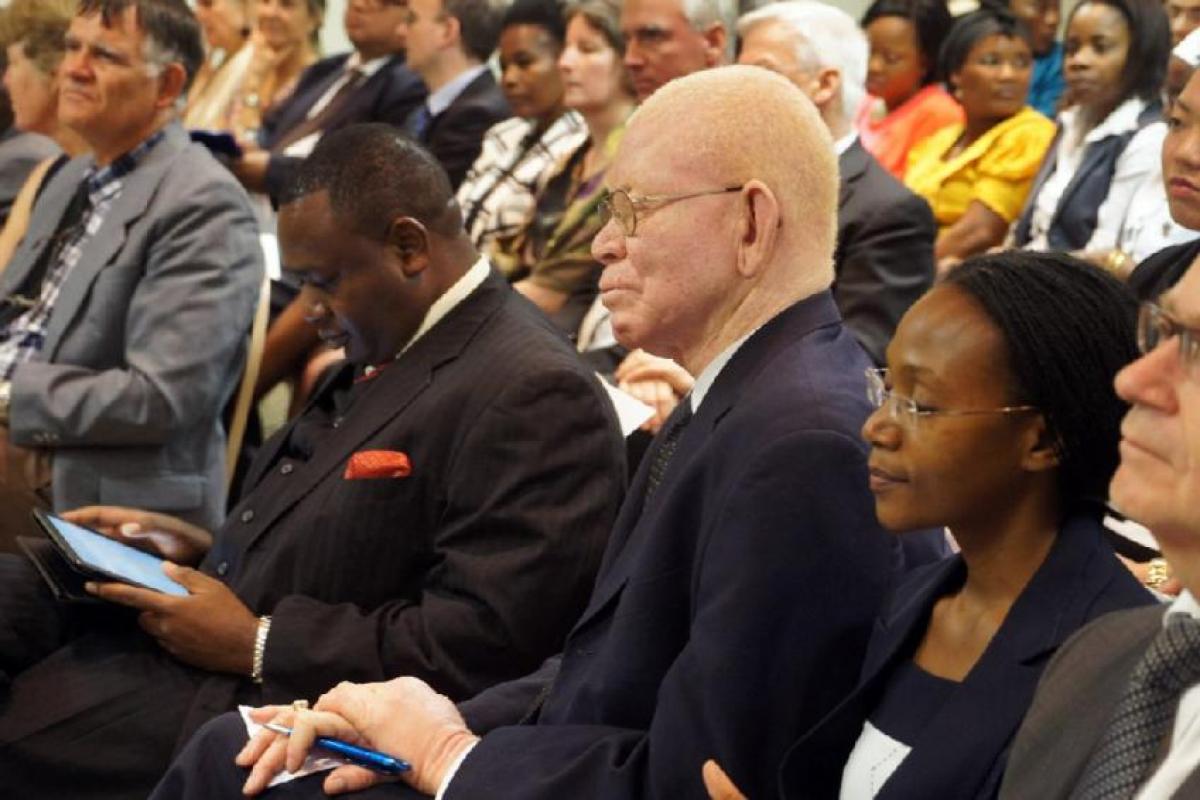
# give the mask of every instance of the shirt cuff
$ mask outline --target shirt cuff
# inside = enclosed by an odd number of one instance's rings
[[[441,783],[435,796],[435,800],[443,800],[451,782],[457,773],[467,757],[478,744],[478,739],[462,752],[450,766],[445,775]]]

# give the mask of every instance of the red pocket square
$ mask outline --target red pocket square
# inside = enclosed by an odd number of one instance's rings
[[[407,454],[398,451],[380,450],[371,450],[354,453],[348,462],[343,477],[347,479],[403,478],[411,475],[411,464]]]

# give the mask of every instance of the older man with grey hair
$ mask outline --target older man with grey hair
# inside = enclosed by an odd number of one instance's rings
[[[225,507],[224,435],[219,415],[239,376],[242,351],[263,269],[257,226],[244,191],[206,151],[190,142],[176,115],[202,55],[200,29],[184,0],[82,0],[65,37],[66,54],[60,68],[59,121],[85,141],[91,153],[69,161],[45,184],[29,220],[28,232],[0,278],[0,437],[0,480],[16,499],[0,528],[27,521],[15,506],[48,499],[56,510],[97,503],[141,503],[205,526],[221,520]]]
[[[575,798],[668,799],[701,795],[700,764],[714,755],[755,798],[773,796],[775,770],[789,741],[821,719],[852,687],[877,608],[902,557],[897,540],[879,529],[867,487],[865,446],[858,432],[867,415],[864,373],[868,360],[842,325],[831,297],[838,178],[831,140],[811,103],[788,81],[761,70],[726,66],[671,81],[636,111],[606,177],[612,218],[593,240],[593,255],[606,266],[600,284],[618,342],[674,359],[698,378],[692,391],[667,421],[631,483],[586,609],[564,643],[563,652],[531,676],[490,689],[457,707],[414,677],[373,684],[342,684],[320,699],[312,712],[273,708],[257,712],[258,720],[294,725],[293,738],[256,737],[248,746],[241,721],[231,716],[199,732],[155,796],[175,800],[260,793],[281,768],[298,766],[315,733],[348,737],[412,762],[403,779],[419,792],[448,799],[496,797],[515,800]],[[320,797],[323,790],[361,790],[379,779],[371,773],[346,767],[322,777],[271,788],[271,798]],[[412,790],[394,782],[372,787],[362,798],[412,797]],[[253,766],[249,776],[228,763],[239,750],[238,765]]]
[[[633,82],[639,102],[644,101],[656,90],[673,79],[726,63],[732,58],[734,47],[733,27],[737,12],[735,0],[625,0],[621,12],[621,31],[625,41],[624,63]]]
[[[789,0],[770,4],[742,17],[737,24],[742,46],[738,63],[763,67],[781,73],[813,100],[832,136],[839,158],[840,189],[834,297],[847,325],[875,362],[882,365],[886,348],[902,314],[931,285],[934,275],[933,245],[937,228],[928,205],[884,170],[859,142],[851,121],[864,96],[869,44],[856,22],[843,11],[815,0]]]

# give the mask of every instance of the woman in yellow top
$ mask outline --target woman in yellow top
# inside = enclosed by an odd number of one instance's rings
[[[942,66],[965,113],[965,122],[945,127],[911,149],[904,181],[910,189],[928,201],[940,228],[935,248],[940,273],[967,256],[982,252],[1002,242],[1012,222],[1019,216],[1043,157],[1055,134],[1055,124],[1025,104],[1032,72],[1032,52],[1028,32],[1007,11],[989,8],[961,17],[947,37],[941,53]]]

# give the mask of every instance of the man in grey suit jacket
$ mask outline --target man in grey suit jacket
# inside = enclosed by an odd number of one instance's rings
[[[191,145],[175,114],[201,56],[199,28],[183,0],[84,0],[68,31],[59,112],[63,122],[85,138],[94,155],[72,160],[49,182],[35,208],[26,237],[0,280],[0,415],[7,426],[7,486],[48,492],[55,509],[97,503],[150,505],[207,526],[218,524],[224,509],[222,409],[240,373],[242,343],[248,329],[263,268],[255,221],[242,188],[200,146]]]
[[[1151,528],[1185,590],[1165,614],[1162,606],[1110,614],[1083,629],[1062,648],[1046,670],[1032,706],[1013,745],[1001,794],[1001,798],[1050,800],[1072,797],[1194,798],[1200,795],[1200,739],[1195,734],[1200,717],[1200,582],[1200,268],[1193,267],[1157,306],[1143,306],[1140,338],[1144,355],[1117,375],[1116,389],[1132,406],[1122,426],[1121,461],[1109,494],[1121,511]],[[1171,664],[1180,684],[1172,695],[1149,701],[1141,680],[1159,664]],[[1177,663],[1162,657],[1164,642],[1171,642],[1182,660]],[[1151,707],[1161,709],[1161,715],[1144,713]]]

